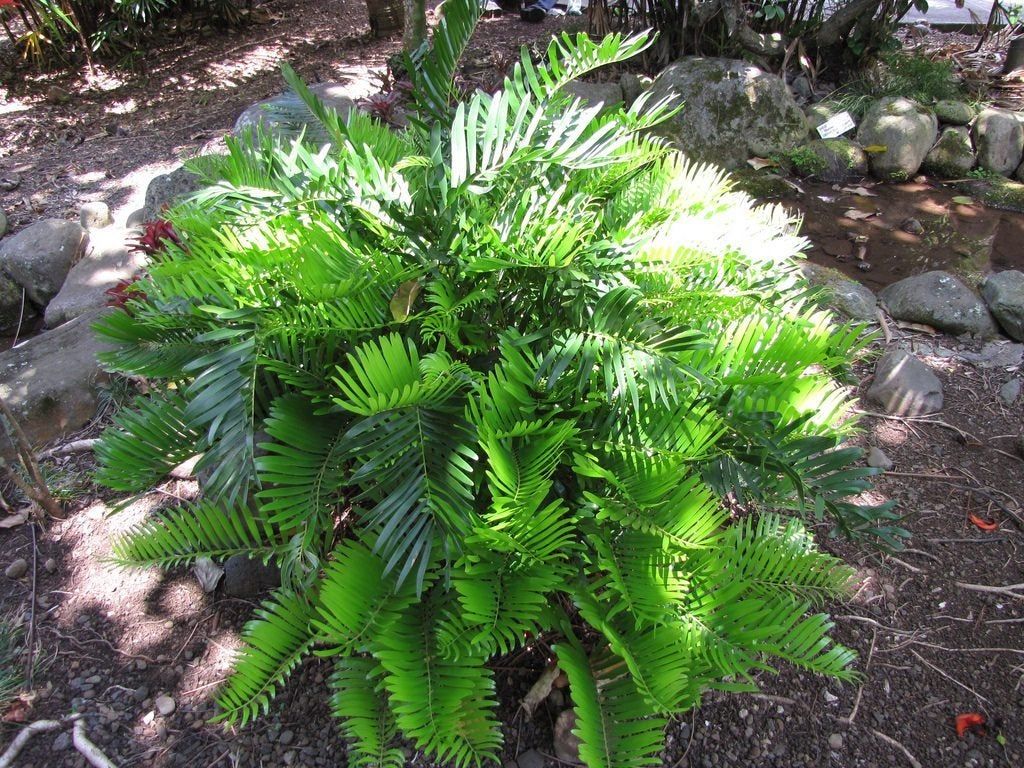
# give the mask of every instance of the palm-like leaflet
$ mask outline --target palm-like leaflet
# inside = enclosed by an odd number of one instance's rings
[[[896,537],[890,510],[856,507],[845,498],[866,488],[866,471],[850,468],[856,453],[840,448],[847,397],[833,379],[860,342],[811,304],[790,263],[801,244],[777,209],[754,208],[717,170],[687,164],[647,132],[668,113],[663,105],[638,105],[626,113],[591,110],[561,93],[568,80],[641,50],[645,38],[557,39],[540,65],[524,59],[501,92],[450,105],[454,64],[479,15],[474,0],[450,0],[435,46],[414,58],[419,116],[399,135],[361,115],[338,116],[323,108],[291,73],[289,81],[322,127],[320,146],[265,137],[233,143],[227,156],[197,163],[212,186],[170,214],[180,240],[158,257],[125,312],[102,321],[100,331],[117,344],[111,365],[153,379],[154,393],[120,418],[100,444],[101,478],[119,490],[140,491],[182,458],[200,452],[212,475],[204,501],[145,524],[114,547],[123,563],[173,565],[198,557],[248,551],[281,563],[285,582],[245,629],[246,648],[220,697],[225,719],[244,722],[259,713],[299,660],[311,652],[337,659],[333,699],[360,764],[392,765],[401,759],[389,742],[399,732],[439,758],[461,766],[489,761],[499,748],[490,658],[522,646],[528,634],[552,634],[571,684],[584,760],[595,768],[654,764],[665,717],[695,705],[706,688],[749,686],[772,657],[845,678],[852,654],[830,642],[826,617],[808,612],[843,589],[849,570],[815,549],[799,523],[773,514],[779,508],[830,514],[846,530]],[[744,500],[755,516],[733,522],[720,502],[727,493]]]

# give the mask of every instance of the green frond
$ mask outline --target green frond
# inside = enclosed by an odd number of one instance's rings
[[[317,534],[322,535],[332,527],[332,516],[343,497],[341,488],[346,476],[346,450],[340,440],[348,420],[338,415],[317,415],[315,405],[301,395],[288,395],[275,401],[264,423],[264,430],[273,438],[273,442],[261,444],[266,453],[256,461],[260,481],[264,489],[257,494],[261,510],[270,521],[286,531],[298,531],[315,538]]]
[[[447,122],[450,115],[450,104],[455,93],[454,82],[457,67],[482,14],[484,4],[479,0],[449,0],[445,5],[445,11],[434,33],[431,46],[425,46],[406,58],[406,67],[414,86],[413,92],[417,108],[423,119]]]
[[[638,690],[621,659],[606,651],[599,650],[588,656],[576,638],[571,636],[554,648],[559,664],[568,677],[577,716],[575,733],[580,739],[580,760],[590,768],[639,768],[661,764],[659,757],[667,718],[651,714],[649,706]]]
[[[416,745],[442,762],[450,762],[459,768],[496,760],[501,738],[493,713],[495,702],[493,675],[484,665],[485,657],[481,655],[462,655],[456,660],[446,659],[440,652],[435,626],[438,607],[436,597],[428,596],[399,615],[379,633],[373,653],[387,673],[385,683],[398,726]]]
[[[199,324],[179,316],[168,317],[166,313],[155,313],[138,307],[138,315],[122,310],[106,313],[91,326],[100,338],[112,344],[114,348],[97,354],[107,370],[159,379],[180,380],[185,377],[185,367],[205,349],[195,341]],[[137,309],[131,301],[132,310]]]
[[[211,470],[205,491],[213,498],[226,505],[245,499],[255,475],[254,458],[255,383],[257,350],[255,339],[247,329],[227,327],[219,331],[212,331],[199,338],[204,342],[226,342],[214,351],[195,359],[187,369],[197,374],[185,392],[188,400],[184,416],[191,423],[204,430],[207,449],[197,467]]]
[[[168,568],[204,557],[220,560],[239,554],[268,559],[284,551],[287,545],[262,521],[258,520],[246,505],[224,508],[207,501],[200,501],[193,504],[172,509],[137,525],[112,544],[112,557],[115,562],[127,566],[157,566]]]
[[[265,600],[255,612],[257,618],[247,623],[242,632],[243,646],[234,664],[234,671],[216,696],[220,713],[213,719],[243,726],[250,720],[269,709],[269,703],[297,666],[310,653],[314,640],[309,624],[313,616],[313,605],[305,596],[281,589]]]
[[[383,670],[374,659],[363,657],[343,657],[337,659],[329,683],[332,690],[331,711],[340,720],[343,734],[351,741],[349,763],[360,768],[401,768],[405,763],[405,756],[402,750],[393,745],[397,732],[395,721],[387,702],[380,679]]]
[[[201,434],[190,423],[185,414],[187,403],[180,394],[169,391],[135,398],[130,405],[116,414],[112,424],[103,433],[94,450],[99,465],[95,475],[96,481],[118,491],[135,493],[145,491],[161,481],[172,469],[202,450],[203,443]]]
[[[416,601],[416,593],[409,585],[399,588],[393,579],[386,574],[384,561],[361,542],[350,539],[338,545],[326,567],[321,583],[316,615],[312,622],[317,633],[318,643],[329,646],[320,655],[349,655],[367,650],[385,625],[392,620],[395,613],[405,610]]]

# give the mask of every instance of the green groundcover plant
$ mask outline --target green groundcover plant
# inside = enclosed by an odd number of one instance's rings
[[[570,80],[643,50],[647,38],[554,39],[541,65],[524,58],[497,94],[475,93],[453,106],[453,73],[480,13],[473,0],[450,0],[432,47],[412,59],[415,111],[409,127],[397,133],[359,113],[340,116],[324,109],[289,69],[285,74],[317,125],[297,142],[265,136],[229,142],[229,154],[194,163],[210,184],[150,235],[157,247],[147,274],[97,327],[116,347],[105,358],[111,369],[145,377],[151,386],[101,439],[99,479],[120,492],[144,492],[184,459],[202,454],[203,500],[159,513],[113,546],[118,562],[166,567],[241,554],[277,563],[283,580],[244,629],[244,648],[219,696],[220,719],[244,724],[263,710],[297,664],[312,654],[333,659],[332,702],[359,765],[400,765],[399,737],[456,766],[487,763],[501,754],[494,676],[487,663],[543,635],[569,679],[582,760],[590,767],[656,765],[667,718],[693,707],[707,689],[745,690],[776,660],[847,679],[853,652],[830,642],[822,602],[844,591],[850,570],[817,549],[799,518],[829,518],[838,530],[894,540],[893,513],[847,501],[867,488],[870,469],[853,467],[859,451],[842,447],[849,396],[837,379],[860,344],[860,329],[836,326],[808,295],[793,260],[804,244],[782,209],[756,206],[715,169],[691,164],[652,135],[671,108],[642,102],[625,111],[585,105],[563,93]]]

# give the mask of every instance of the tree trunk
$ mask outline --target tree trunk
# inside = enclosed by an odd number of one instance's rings
[[[411,0],[366,0],[371,32],[374,37],[381,37],[403,30],[403,3]]]
[[[415,50],[426,41],[427,35],[425,0],[403,0],[404,6],[404,19],[403,46],[406,51],[410,53]]]

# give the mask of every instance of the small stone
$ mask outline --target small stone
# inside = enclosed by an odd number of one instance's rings
[[[54,573],[57,568],[57,564],[55,558],[49,558],[44,561],[43,568],[48,573]]]
[[[1003,384],[999,391],[999,396],[1005,405],[1012,406],[1021,395],[1022,385],[1021,379],[1017,378],[1013,378]]]
[[[890,413],[897,415],[926,415],[941,411],[943,404],[942,384],[928,366],[906,351],[897,349],[885,353],[877,363],[874,382],[867,392],[867,398],[880,404]]]
[[[834,750],[838,750],[842,748],[843,744],[843,736],[838,733],[834,733],[829,736],[828,741],[830,749]]]
[[[47,102],[54,105],[59,105],[68,103],[71,99],[71,94],[66,90],[59,86],[53,85],[47,90],[46,97]]]
[[[580,761],[579,755],[580,739],[572,732],[576,725],[576,715],[574,709],[567,709],[560,714],[555,724],[553,736],[555,755],[559,760],[570,763],[576,763]]]
[[[113,220],[108,205],[103,202],[85,202],[80,209],[80,220],[81,226],[87,229],[97,229],[106,227],[113,223]]]
[[[24,576],[28,569],[28,562],[23,558],[18,558],[9,564],[5,571],[6,576],[11,579],[19,579]]]
[[[71,735],[66,731],[59,734],[54,740],[52,744],[52,750],[55,752],[60,752],[68,750],[72,745]]]
[[[6,234],[8,226],[8,222],[6,214],[0,209],[0,237]]]
[[[147,686],[142,686],[132,691],[132,696],[136,702],[143,702],[149,695],[149,690]]]
[[[915,235],[920,235],[924,233],[924,228],[922,224],[918,219],[913,218],[909,218],[900,223],[900,228],[905,232]]]
[[[531,749],[524,752],[517,757],[516,762],[519,768],[544,768],[545,764],[545,758],[535,749]]]
[[[8,174],[0,178],[0,191],[14,191],[21,185],[21,177],[17,174]]]
[[[163,716],[167,716],[173,713],[176,707],[176,703],[174,699],[166,695],[157,696],[154,702],[157,711]]]
[[[286,746],[290,745],[294,741],[295,735],[292,730],[284,730],[280,735],[278,740],[281,745]]]
[[[866,459],[868,466],[881,469],[887,471],[893,468],[894,464],[890,458],[878,447],[873,446],[869,448]]]

